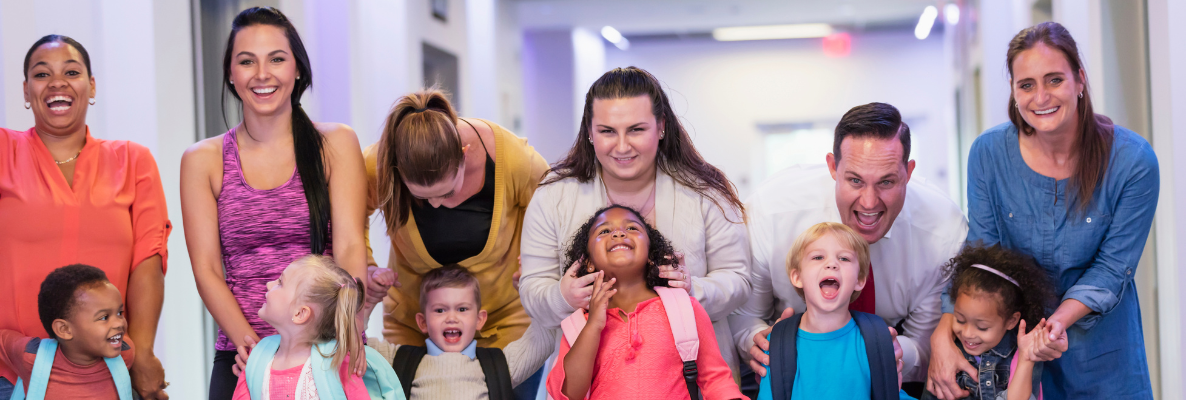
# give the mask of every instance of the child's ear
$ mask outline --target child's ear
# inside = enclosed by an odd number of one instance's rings
[[[801,279],[800,268],[789,269],[788,273],[789,279],[795,288],[803,288],[803,283]]]
[[[428,334],[428,328],[427,321],[423,313],[416,313],[416,321],[419,328],[422,333]]]
[[[482,329],[487,319],[487,311],[482,309],[481,309],[478,316],[477,328],[477,331]]]
[[[1005,329],[1006,331],[1014,329],[1018,324],[1021,318],[1021,312],[1015,312],[1005,323]],[[1032,329],[1032,327],[1027,326],[1028,329]]]
[[[62,319],[57,319],[52,322],[52,328],[56,337],[61,341],[64,340],[68,340],[68,341],[73,339],[73,331],[70,325],[66,320]]]
[[[294,313],[292,318],[292,322],[298,325],[302,325],[308,322],[312,317],[312,308],[307,305],[303,305],[298,307]]]
[[[870,272],[868,269],[867,274],[862,274],[861,273],[862,277],[857,279],[855,286],[855,291],[860,291],[864,289],[866,285],[867,277],[869,276]]]

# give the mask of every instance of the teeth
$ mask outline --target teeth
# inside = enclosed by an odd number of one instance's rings
[[[271,87],[269,88],[256,88],[252,89],[253,92],[259,94],[266,94],[273,93],[279,88],[275,87]]]
[[[631,250],[630,246],[624,245],[618,245],[609,249],[609,253],[610,252],[618,250]]]
[[[62,95],[56,95],[46,100],[46,104],[52,103],[58,101],[68,102],[72,102],[73,100],[71,97]]]
[[[872,217],[876,216],[880,214],[880,212],[877,212],[873,213],[860,213],[860,215],[871,217]]]
[[[1054,107],[1054,108],[1042,111],[1033,110],[1036,115],[1045,115],[1053,112],[1058,110],[1060,108],[1058,107]]]

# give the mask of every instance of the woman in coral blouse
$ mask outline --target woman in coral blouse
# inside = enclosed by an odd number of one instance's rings
[[[101,268],[125,298],[127,327],[126,340],[134,345],[122,355],[128,360],[136,354],[130,372],[134,388],[144,399],[166,399],[163,367],[152,351],[162,304],[167,251],[166,243],[170,230],[162,185],[154,158],[148,148],[128,141],[95,139],[85,123],[88,106],[95,102],[96,87],[87,51],[76,41],[66,36],[48,35],[35,42],[24,59],[24,107],[33,111],[35,126],[25,132],[0,128],[0,227],[0,295],[0,329],[12,329],[28,336],[47,337],[38,315],[37,296],[41,282],[54,269],[79,262]],[[15,372],[0,365],[0,398],[8,398],[16,380]]]

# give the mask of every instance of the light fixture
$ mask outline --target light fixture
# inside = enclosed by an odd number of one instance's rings
[[[958,23],[960,15],[960,10],[958,6],[954,3],[950,3],[945,6],[943,10],[947,23],[951,25],[954,25]]]
[[[611,26],[604,26],[600,32],[602,36],[620,50],[627,50],[629,47],[629,42],[621,33]]]
[[[921,15],[915,29],[914,33],[917,39],[922,40],[926,39],[929,35],[938,14],[937,9],[933,6],[927,6]]]
[[[720,41],[734,41],[757,40],[814,38],[824,37],[833,33],[833,29],[829,24],[821,23],[811,24],[773,25],[717,28],[713,32],[714,39]]]

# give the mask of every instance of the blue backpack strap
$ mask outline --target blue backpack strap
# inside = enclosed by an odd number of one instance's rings
[[[803,313],[798,313],[775,324],[769,339],[769,367],[771,371],[771,378],[769,384],[772,390],[774,400],[791,400],[794,382],[797,373],[796,358],[796,338],[800,319]]]
[[[104,360],[114,381],[118,394],[120,400],[133,400],[131,381],[129,371],[126,367],[122,357],[118,353],[117,357],[109,358],[105,358]]]
[[[364,347],[367,359],[368,369],[363,378],[371,399],[376,400],[407,400],[402,386],[398,378],[389,361],[374,349],[370,347]]]
[[[57,349],[58,344],[55,339],[41,339],[31,374],[27,392],[20,398],[32,400],[44,400],[48,383]],[[14,387],[14,400],[22,386],[20,380]]]
[[[870,370],[872,400],[899,400],[899,383],[896,368],[895,354],[888,326],[882,318],[872,314],[855,311],[850,312],[864,339],[866,353]]]
[[[342,360],[337,360],[336,364],[332,358],[335,353],[337,341],[333,340],[312,346],[310,357],[311,366],[314,380],[319,396],[322,400],[346,400],[344,388],[339,375],[339,371]]]
[[[263,382],[263,378],[265,369],[270,368],[271,361],[278,349],[280,343],[280,339],[279,335],[273,335],[262,339],[256,344],[247,361],[243,373],[252,400],[267,400],[265,399],[260,399],[262,390],[264,384],[269,384],[269,382]]]

